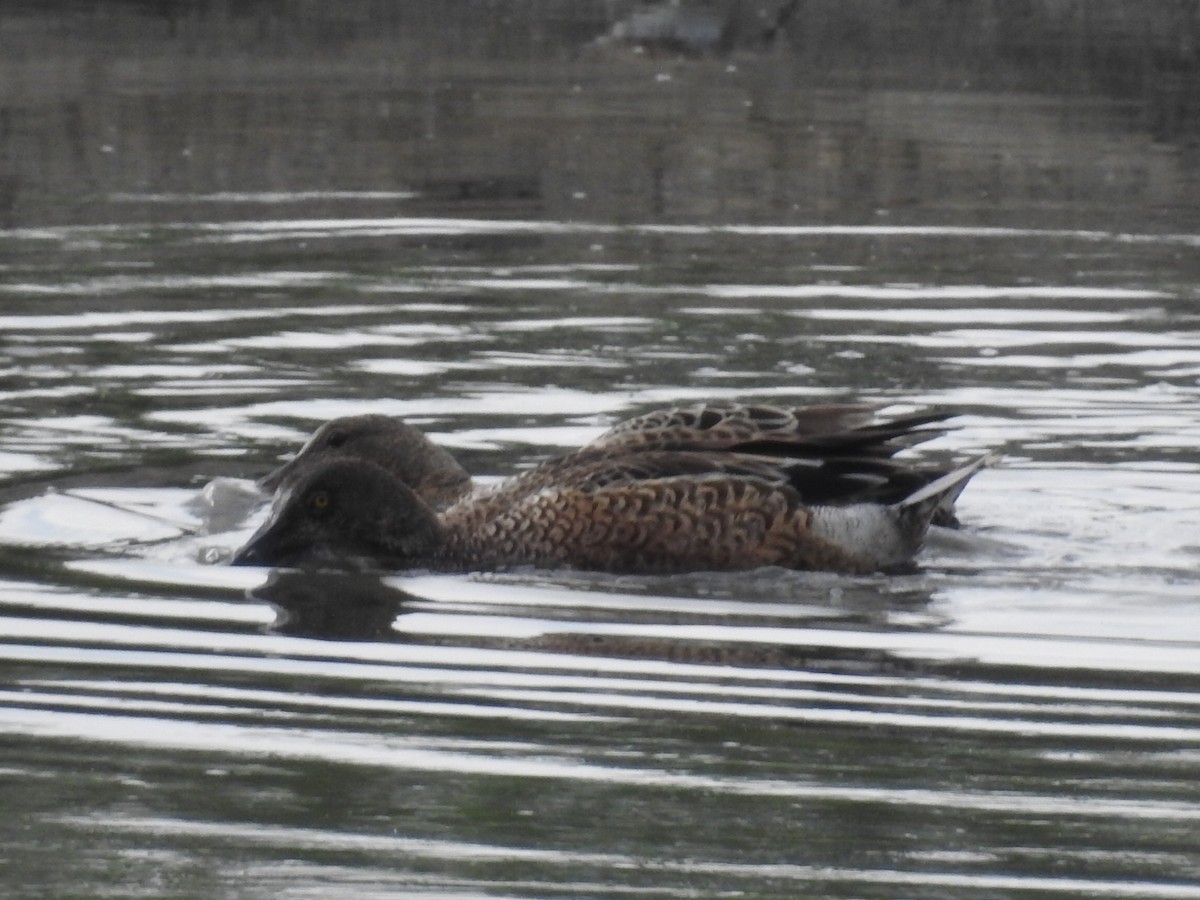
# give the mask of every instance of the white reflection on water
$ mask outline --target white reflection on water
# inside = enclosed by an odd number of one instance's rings
[[[657,768],[595,764],[546,753],[539,745],[499,747],[510,753],[498,756],[485,744],[476,753],[454,748],[454,740],[397,737],[378,734],[206,722],[13,708],[0,709],[0,726],[39,736],[110,742],[146,748],[199,750],[288,759],[304,759],[417,771],[633,785],[656,791],[684,790],[731,795],[814,799],[878,805],[924,807],[1058,817],[1115,818],[1177,822],[1200,822],[1200,810],[1191,804],[1160,800],[1048,795],[1017,791],[965,791],[848,787],[731,776],[710,776]]]
[[[255,349],[323,350],[370,347],[412,347],[427,343],[432,339],[440,340],[463,339],[467,337],[462,329],[453,329],[444,327],[424,328],[415,325],[407,335],[385,334],[363,331],[340,330],[336,333],[285,331],[253,337],[231,339],[214,345],[183,345],[177,348],[185,352],[209,348],[215,351],[224,351],[232,348]],[[446,364],[430,364],[430,371],[446,371]]]
[[[102,328],[110,328],[127,325],[170,324],[196,324],[242,320],[312,318],[343,316],[376,312],[378,307],[370,306],[300,306],[283,308],[277,307],[256,309],[220,308],[193,311],[148,309],[117,312],[85,312],[51,315],[0,315],[0,329],[11,329],[12,333]],[[210,287],[203,283],[190,287]],[[263,275],[263,280],[270,279],[270,275]],[[93,293],[89,288],[82,293]]]
[[[274,239],[285,236],[311,236],[448,235],[535,233],[540,234],[599,234],[628,232],[667,235],[741,235],[755,237],[810,237],[833,236],[852,238],[907,237],[983,239],[1070,239],[1078,241],[1200,245],[1200,238],[1192,234],[1142,234],[1094,230],[1057,230],[997,227],[879,225],[782,225],[690,224],[608,225],[602,223],[423,217],[362,219],[345,218],[329,219],[244,220],[228,222],[194,223],[175,226],[186,231],[201,230],[232,240]],[[22,229],[9,233],[24,239],[60,239],[64,236],[119,231],[122,226],[87,226],[79,228]]]
[[[483,858],[606,869],[596,880],[607,894],[641,857],[591,849],[624,846],[595,811],[598,795],[656,823],[696,822],[698,804],[752,798],[755,813],[713,818],[721,841],[707,846],[690,825],[647,845],[656,872],[728,877],[727,889],[754,893],[770,878],[800,891],[844,879],[850,892],[1005,892],[1198,897],[1183,847],[1200,816],[1190,778],[1200,746],[1200,649],[1195,612],[1198,410],[1191,265],[1180,254],[1196,237],[1004,229],[640,226],[437,219],[309,220],[43,232],[68,262],[21,268],[0,325],[13,340],[3,398],[12,405],[0,450],[17,467],[53,466],[76,480],[49,495],[33,477],[0,511],[0,538],[13,568],[0,583],[5,682],[0,712],[17,773],[40,772],[54,789],[89,771],[137,771],[150,785],[94,817],[54,816],[77,808],[35,794],[18,813],[91,831],[208,836],[237,843],[238,879],[249,869],[242,843],[274,843],[290,861],[308,847],[360,846],[432,859]],[[258,512],[244,511],[218,527],[195,493],[218,457],[236,482],[297,447],[317,421],[366,411],[406,416],[489,477],[546,452],[580,445],[619,418],[657,406],[706,399],[800,402],[870,400],[900,412],[938,405],[964,409],[957,430],[916,450],[937,459],[1001,447],[1007,463],[982,473],[960,501],[963,530],[934,536],[915,574],[861,579],[775,571],[644,580],[580,573],[516,572],[482,578],[409,574],[386,578],[381,630],[366,637],[286,631],[260,571],[197,564],[240,543]],[[569,813],[531,823],[529,849],[489,843],[478,813],[505,792],[545,795]],[[213,769],[254,767],[252,806],[209,807],[195,751],[217,754]],[[370,819],[343,800],[343,789],[373,776],[434,798],[399,821],[385,787]],[[272,821],[310,821],[327,777],[346,827],[325,831],[244,824],[243,808]],[[791,838],[808,821],[850,823],[832,850]],[[133,487],[166,454],[185,459],[169,489]],[[725,829],[751,828],[769,863],[740,862]],[[454,870],[453,879],[491,896],[511,881]],[[87,484],[94,459],[129,468]],[[896,832],[869,833],[882,807],[898,819]],[[323,582],[330,610],[355,596]],[[563,894],[552,872],[532,892]],[[376,835],[401,821],[417,838]],[[127,809],[170,812],[161,818],[122,818]],[[520,827],[501,810],[487,827]],[[454,830],[478,842],[429,839]],[[263,787],[278,772],[288,787]]]
[[[109,200],[114,202],[175,204],[180,202],[195,203],[273,203],[282,204],[302,202],[316,199],[323,200],[408,200],[419,195],[409,191],[384,191],[380,190],[340,191],[323,191],[289,191],[253,192],[223,191],[211,193],[129,192],[118,192],[107,195]]]
[[[879,301],[913,300],[926,301],[935,299],[955,301],[1032,300],[1130,300],[1165,299],[1171,295],[1159,291],[1092,287],[1087,288],[1031,286],[936,285],[923,283],[907,285],[843,285],[839,284],[789,285],[752,284],[744,285],[718,285],[687,289],[691,292],[721,298],[758,298],[787,299],[830,298]],[[884,320],[896,315],[895,311],[874,311]],[[899,320],[905,320],[901,312]]]
[[[151,413],[145,418],[166,423],[200,424],[217,422],[226,429],[248,420],[269,417],[283,417],[318,422],[343,416],[370,413],[399,416],[408,419],[451,415],[472,416],[506,416],[553,415],[573,417],[618,416],[631,407],[693,402],[708,399],[734,399],[744,395],[745,389],[736,387],[637,388],[605,394],[550,385],[535,388],[511,383],[485,391],[468,391],[457,396],[402,398],[274,400],[237,407],[214,407],[201,410],[164,410]],[[760,388],[754,390],[757,397],[795,397],[799,391],[794,387]],[[832,394],[831,390],[814,388],[805,392],[814,397]]]
[[[572,876],[581,865],[624,875],[650,870],[696,876],[717,875],[731,878],[795,882],[799,891],[809,884],[827,886],[831,883],[888,885],[909,890],[923,888],[1113,896],[1191,900],[1200,896],[1200,887],[1182,882],[1136,882],[1113,879],[878,869],[844,868],[783,863],[736,862],[695,858],[686,860],[571,850],[415,838],[393,834],[358,834],[311,828],[287,828],[262,824],[197,822],[171,818],[75,815],[58,817],[54,820],[89,832],[111,829],[138,834],[214,840],[240,845],[378,854],[383,859],[406,859],[426,861],[520,864],[526,876],[520,881],[497,880],[480,881],[480,887],[492,888],[479,896],[493,897],[495,887],[596,891],[604,895],[613,894],[613,881],[591,884],[574,879],[567,886],[558,880],[536,881],[537,866],[570,868]],[[360,891],[373,874],[385,884],[398,876],[383,867],[356,880]],[[305,875],[320,884],[329,867],[309,866]],[[974,854],[967,859],[961,854],[953,861],[988,862],[994,858],[988,854]],[[475,896],[437,890],[435,897],[465,900]],[[270,868],[249,873],[270,883],[273,877]],[[649,888],[650,895],[675,894]],[[412,888],[408,875],[398,886]],[[617,888],[619,893],[637,890]],[[937,861],[949,862],[947,855]]]
[[[964,365],[984,365],[996,367],[1033,368],[1038,370],[1055,368],[1072,369],[1090,369],[1114,366],[1133,367],[1144,373],[1166,377],[1190,375],[1200,370],[1200,345],[1196,349],[1184,350],[1159,349],[1111,353],[1036,355],[1027,354],[999,355],[986,358],[948,358],[948,362]],[[1163,343],[1169,343],[1171,338],[1166,338]]]
[[[906,306],[892,309],[810,307],[800,310],[791,310],[787,314],[796,317],[839,321],[898,322],[940,325],[962,323],[983,323],[1032,325],[1105,323],[1128,322],[1145,318],[1145,311],[1117,312],[1068,309],[973,307],[968,309]],[[1124,340],[1153,339],[1155,335],[1140,335],[1126,331],[1100,332],[1094,330],[1070,332],[1056,330],[1051,334],[1063,343],[1082,341],[1098,342],[1117,336]],[[1021,336],[1026,340],[1037,340],[1037,332],[973,329],[948,332],[950,336],[959,335],[981,344],[979,337],[993,334],[1011,339]]]
[[[697,692],[656,681],[629,680],[630,675],[653,672],[674,678],[713,674],[711,669],[687,664],[508,650],[487,650],[469,646],[359,643],[337,644],[338,661],[328,659],[332,646],[324,641],[268,635],[198,632],[181,628],[20,618],[12,620],[7,645],[0,646],[0,659],[56,658],[57,650],[41,643],[77,642],[72,658],[81,663],[116,666],[125,671],[140,667],[229,672],[237,671],[430,684],[435,683],[475,692],[510,688],[607,693],[616,688],[634,706],[633,691]],[[759,643],[775,648],[795,646],[810,652],[837,650],[869,651],[915,661],[970,660],[979,664],[1025,667],[1032,671],[1052,669],[1197,674],[1200,670],[1194,640],[1127,641],[936,632],[879,632],[786,626],[585,622],[484,615],[452,618],[437,614],[405,614],[399,627],[409,636],[471,634],[512,639],[555,634],[617,636],[679,642],[697,640],[732,646]],[[721,672],[722,677],[749,680],[805,680],[803,675],[784,670],[745,668]],[[584,667],[625,675],[618,681],[595,675],[545,674],[553,670],[568,671]],[[780,715],[836,719],[843,711],[786,710]],[[1200,695],[1173,693],[1170,704],[1197,705]],[[1200,740],[1200,732],[1185,728],[1170,733],[1185,741]],[[976,728],[1009,730],[1014,723],[990,723],[981,717]],[[847,683],[897,686],[897,680],[874,678]],[[706,682],[699,693],[721,696],[723,689]],[[907,724],[938,728],[953,724],[940,720]],[[207,657],[195,651],[219,646],[220,657]],[[583,694],[563,701],[586,706],[589,702]],[[839,677],[819,673],[812,679],[837,681]],[[1162,731],[1145,739],[1169,737]],[[955,691],[953,681],[941,689]]]
[[[107,276],[72,282],[50,284],[43,282],[0,282],[0,291],[17,295],[77,295],[92,296],[110,294],[122,295],[162,291],[190,291],[198,289],[254,289],[325,285],[341,279],[341,274],[332,272],[295,272],[274,271],[239,275],[167,276],[146,275],[142,276],[121,275]],[[46,321],[55,319],[68,328],[74,320],[75,327],[91,327],[149,320],[111,314],[84,313],[77,317],[14,317],[0,317],[0,327],[10,324],[18,324],[25,328],[49,327]],[[206,321],[204,314],[176,318],[166,314],[164,321]]]
[[[80,711],[95,710],[134,715],[145,714],[236,717],[244,717],[256,721],[286,721],[296,719],[300,712],[328,716],[329,712],[441,716],[557,722],[602,722],[615,720],[611,716],[496,705],[476,705],[470,703],[305,695],[294,692],[228,689],[206,686],[153,682],[28,681],[18,693],[0,689],[0,702],[25,706],[69,707]],[[518,749],[528,751],[536,749],[533,745],[505,745],[491,741],[462,742],[465,748],[495,752]],[[177,699],[146,699],[168,697]]]
[[[193,529],[186,523],[176,523],[152,513],[107,502],[100,497],[90,497],[85,494],[52,493],[37,498],[12,504],[0,510],[0,541],[18,545],[59,545],[81,547],[103,547],[122,542],[151,542],[180,537]],[[132,503],[131,498],[120,497],[120,503]]]
[[[4,451],[0,453],[0,472],[8,473],[46,471],[54,469],[56,465],[47,458],[29,454]],[[0,399],[8,399],[1,396]]]
[[[812,238],[835,237],[846,239],[913,238],[964,240],[1084,242],[1089,244],[1182,246],[1200,246],[1200,236],[1189,233],[1133,233],[1109,230],[923,225],[833,225],[643,224],[615,225],[593,222],[572,222],[541,220],[477,219],[460,217],[395,217],[387,218],[349,218],[246,220],[155,224],[152,228],[161,232],[179,231],[198,245],[205,242],[233,243],[278,240],[309,240],[326,238],[537,234],[542,235],[602,235],[735,236],[754,238]],[[92,225],[9,229],[4,236],[19,241],[75,242],[91,238],[105,240],[144,233],[148,226],[112,225]]]
[[[233,624],[269,625],[275,617],[264,605],[223,601],[191,599],[183,603],[177,599],[140,596],[94,596],[78,594],[55,586],[30,582],[4,581],[0,608],[19,609],[24,611],[39,610],[45,613],[65,613],[111,617],[115,619],[130,618],[154,619],[159,621],[177,619],[195,622],[218,623],[227,626]]]

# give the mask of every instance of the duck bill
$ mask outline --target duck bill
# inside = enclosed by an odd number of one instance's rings
[[[269,565],[256,541],[252,540],[238,549],[228,563],[233,566],[262,566]]]
[[[339,542],[326,543],[301,530],[297,531],[286,519],[271,518],[231,557],[229,564],[235,566],[247,566],[354,571],[360,571],[375,568],[374,562],[368,557],[356,554],[354,548],[343,545]]]
[[[230,561],[230,565],[239,566],[273,566],[288,565],[297,559],[296,547],[290,547],[273,520],[268,520],[234,555]]]

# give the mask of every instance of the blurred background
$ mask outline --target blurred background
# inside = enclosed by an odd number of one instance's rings
[[[612,221],[897,222],[1067,224],[1137,218],[1167,227],[1196,215],[1200,120],[1200,7],[1192,0],[893,0],[734,0],[642,6],[616,0],[446,0],[436,3],[280,0],[6,0],[0,13],[0,225],[17,225],[211,217],[236,200],[243,211],[284,191],[297,214],[444,212]]]

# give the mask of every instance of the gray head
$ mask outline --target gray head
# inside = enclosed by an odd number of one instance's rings
[[[295,477],[286,481],[276,496],[268,519],[232,559],[230,564],[339,569],[398,569],[421,566],[441,544],[443,531],[435,513],[407,486],[383,468],[366,461],[336,457],[299,468]]]
[[[434,508],[442,508],[467,492],[471,486],[470,476],[448,452],[434,444],[418,429],[398,418],[380,415],[361,415],[335,419],[325,423],[317,430],[294,458],[259,481],[260,488],[274,493],[286,482],[297,477],[300,471],[335,458],[364,460],[383,468],[412,489]]]

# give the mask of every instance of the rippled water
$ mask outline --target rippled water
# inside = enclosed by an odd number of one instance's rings
[[[1019,897],[1200,898],[1200,270],[1195,85],[1185,4],[1135,10],[1125,4],[908,3],[891,19],[860,3],[741,6],[753,26],[724,50],[679,57],[614,45],[621,4],[491,2],[486,23],[472,4],[334,4],[85,4],[66,1],[0,8],[0,424],[0,878],[5,896],[206,898]],[[960,410],[953,430],[913,451],[938,460],[1003,453],[960,497],[961,530],[935,532],[910,575],[858,577],[780,571],[655,577],[526,571],[481,575],[301,575],[224,566],[264,513],[250,487],[329,417],[375,411],[412,420],[484,480],[585,442],[624,417],[680,402],[727,399],[784,403],[873,401],[895,414],[936,406]]]
[[[1195,577],[1200,556],[1200,367],[1193,236],[1011,229],[616,227],[557,222],[382,219],[21,230],[4,233],[4,388],[2,552],[4,844],[14,882],[65,895],[82,883],[117,896],[386,896],[417,890],[441,896],[1199,896],[1200,633]],[[538,456],[580,444],[620,417],[692,397],[801,402],[850,399],[962,409],[959,427],[919,452],[957,457],[999,447],[1005,462],[978,476],[960,501],[964,530],[936,534],[915,575],[861,578],[776,571],[658,578],[527,572],[485,576],[292,576],[211,564],[239,543],[261,514],[238,493],[325,418],[361,410],[397,414],[419,423],[482,476],[501,475]]]

